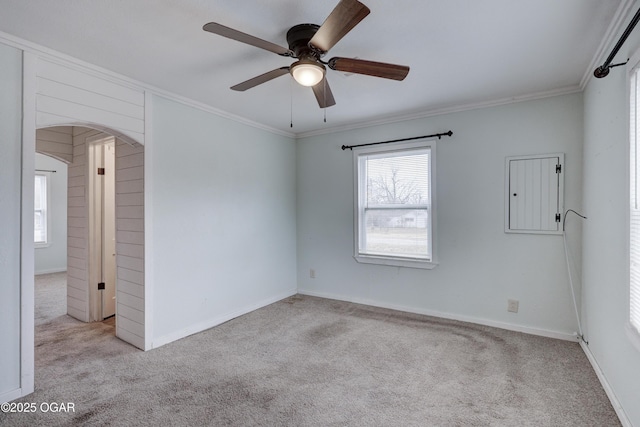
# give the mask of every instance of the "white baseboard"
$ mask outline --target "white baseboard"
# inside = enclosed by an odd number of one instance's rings
[[[67,270],[66,266],[62,268],[51,269],[45,270],[37,270],[33,273],[37,276],[38,275],[50,274],[53,273],[57,273],[66,272]]]
[[[468,316],[411,307],[360,298],[355,298],[334,294],[304,290],[298,290],[299,294],[314,296],[366,305],[431,316],[441,318],[466,322],[529,334],[575,342],[577,339],[577,334],[535,328]]]
[[[592,366],[610,401],[623,427],[633,427],[622,407],[612,388],[589,348],[588,345],[581,341],[580,345]]]
[[[9,402],[13,400],[21,397],[27,394],[23,394],[23,390],[20,388],[7,392],[1,393],[0,396],[0,403],[2,403]]]
[[[179,331],[156,338],[152,338],[150,349],[157,348],[161,346],[193,334],[198,333],[216,326],[235,318],[284,299],[297,294],[297,290],[293,289],[288,291],[267,299],[258,302],[239,309],[188,327]]]

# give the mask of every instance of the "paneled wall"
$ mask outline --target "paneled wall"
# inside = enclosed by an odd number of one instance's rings
[[[144,153],[144,148],[140,145],[132,146],[118,139],[116,145],[116,259],[116,305],[116,336],[140,348],[144,348]],[[68,210],[69,214],[68,255],[68,292],[67,302],[68,314],[83,321],[90,321],[90,315],[88,311],[91,294],[89,290],[89,238],[87,157],[89,141],[107,135],[102,132],[82,127],[73,127],[74,161],[69,167]]]
[[[116,83],[82,70],[65,66],[39,58],[36,73],[36,117],[37,127],[44,127],[64,123],[94,123],[100,126],[96,128],[113,129],[115,136],[123,135],[137,141],[144,141],[144,91],[125,86],[120,82]]]
[[[116,325],[118,337],[140,348],[144,348],[144,179],[144,148],[140,145],[132,146],[119,140],[116,144],[116,225],[117,281],[116,290],[117,316]]]
[[[87,155],[85,141],[86,137],[97,132],[87,128],[74,127],[73,132],[73,161],[68,168],[68,205],[67,209],[68,215],[67,260],[67,311],[69,315],[85,322],[89,321],[88,305],[89,301],[88,278],[88,231],[87,182],[86,169]]]
[[[60,126],[56,127],[38,129],[36,133],[36,152],[48,155],[66,163],[71,163],[73,160],[73,149],[72,128],[68,126]]]

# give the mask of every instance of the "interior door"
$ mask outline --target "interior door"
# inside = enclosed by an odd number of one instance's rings
[[[103,185],[102,242],[103,246],[102,255],[102,273],[105,286],[103,293],[103,319],[115,315],[116,307],[116,247],[115,212],[115,144],[113,140],[104,145],[104,170]]]

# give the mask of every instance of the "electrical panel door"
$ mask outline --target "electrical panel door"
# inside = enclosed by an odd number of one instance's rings
[[[510,157],[506,158],[506,193],[505,232],[519,233],[558,234],[562,232],[561,222],[562,218],[563,179],[564,155],[561,153],[548,155]]]

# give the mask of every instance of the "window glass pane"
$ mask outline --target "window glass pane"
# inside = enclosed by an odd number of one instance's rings
[[[34,243],[47,243],[47,177],[44,175],[35,175],[34,208]]]
[[[418,260],[430,261],[432,257],[430,205],[431,205],[430,182],[430,148],[421,147],[391,152],[370,154],[362,154],[358,163],[359,197],[358,234],[358,253],[364,255],[384,256],[392,258],[412,258]]]
[[[360,251],[369,254],[385,254],[404,257],[429,258],[428,213],[426,209],[366,209],[365,213],[366,235],[364,246]]]
[[[369,158],[366,163],[367,189],[367,205],[388,204],[423,204],[428,203],[429,195],[429,153],[424,153],[399,156]]]

